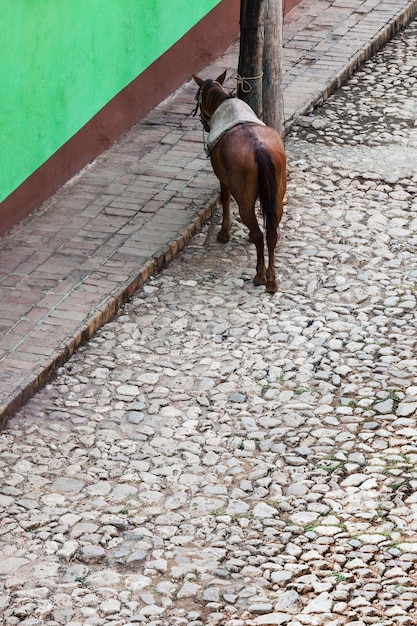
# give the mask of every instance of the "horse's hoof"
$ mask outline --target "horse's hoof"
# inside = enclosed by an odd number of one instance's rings
[[[278,288],[277,283],[276,281],[272,281],[270,282],[266,282],[266,292],[269,293],[276,293]]]
[[[217,241],[218,241],[222,243],[226,243],[230,241],[230,234],[228,233],[223,232],[225,231],[220,230],[217,236]]]
[[[266,285],[266,279],[265,275],[256,275],[253,280],[254,285],[257,286]]]

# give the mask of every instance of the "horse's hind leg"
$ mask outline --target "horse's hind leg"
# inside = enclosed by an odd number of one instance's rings
[[[275,254],[275,250],[278,238],[278,234],[277,227],[267,227],[267,233],[266,237],[267,243],[269,262],[268,267],[266,271],[266,291],[269,293],[275,293],[277,290],[277,286],[275,270],[275,262],[274,258]]]
[[[250,235],[249,234],[250,239],[255,245],[257,253],[257,257],[256,274],[253,280],[255,285],[265,285],[267,281],[264,253],[264,238],[256,217],[254,203],[249,205],[243,201],[238,202],[240,216],[245,226],[249,229]]]
[[[275,268],[275,251],[278,239],[278,228],[283,212],[283,201],[278,189],[277,193],[275,206],[276,210],[275,214],[271,215],[266,220],[266,238],[268,251],[269,261],[268,267],[266,271],[266,291],[270,293],[275,293],[278,287],[277,286]]]
[[[230,204],[230,190],[225,184],[221,183],[220,186],[220,198],[223,209],[223,215],[222,226],[217,236],[218,241],[225,243],[230,240],[231,227]]]

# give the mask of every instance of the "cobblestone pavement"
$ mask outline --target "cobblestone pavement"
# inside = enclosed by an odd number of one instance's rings
[[[236,221],[231,242],[223,247],[215,241],[216,223],[207,226],[166,270],[146,284],[116,318],[58,372],[58,377],[26,405],[0,436],[1,456],[0,604],[4,625],[118,626],[133,623],[155,626],[351,625],[417,623],[417,362],[416,350],[417,148],[417,25],[415,21],[318,110],[299,121],[287,141],[289,164],[288,204],[277,255],[280,290],[273,298],[252,284],[255,252],[242,225]]]

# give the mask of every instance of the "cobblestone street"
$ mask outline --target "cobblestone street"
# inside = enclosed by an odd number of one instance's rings
[[[144,285],[113,321],[103,327],[11,421],[0,435],[0,610],[4,626],[120,626],[133,623],[155,626],[252,626],[279,624],[290,626],[417,625],[417,355],[416,292],[417,270],[417,20],[413,22],[314,113],[300,118],[285,141],[288,158],[288,198],[276,255],[278,292],[274,297],[252,284],[256,252],[236,214],[230,244],[217,243],[218,214],[164,271]]]

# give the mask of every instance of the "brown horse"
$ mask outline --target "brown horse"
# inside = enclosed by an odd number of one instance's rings
[[[200,118],[204,128],[209,134],[207,138],[207,151],[210,156],[213,169],[220,182],[220,197],[223,208],[223,217],[222,226],[217,238],[221,242],[230,241],[231,222],[230,211],[230,195],[234,197],[238,205],[241,218],[250,231],[250,238],[256,246],[257,254],[256,274],[254,278],[254,285],[266,284],[266,292],[274,293],[277,289],[274,262],[274,254],[278,236],[278,226],[282,216],[284,198],[286,187],[286,156],[280,136],[274,128],[267,126],[257,118],[250,107],[240,100],[229,95],[222,87],[226,74],[226,71],[215,80],[204,80],[196,76],[192,76],[199,87],[196,97],[197,103],[195,113],[200,109]],[[268,268],[265,267],[264,248],[264,238],[255,213],[255,202],[259,196],[264,220],[269,260]],[[239,110],[237,117],[233,114],[236,106]]]

